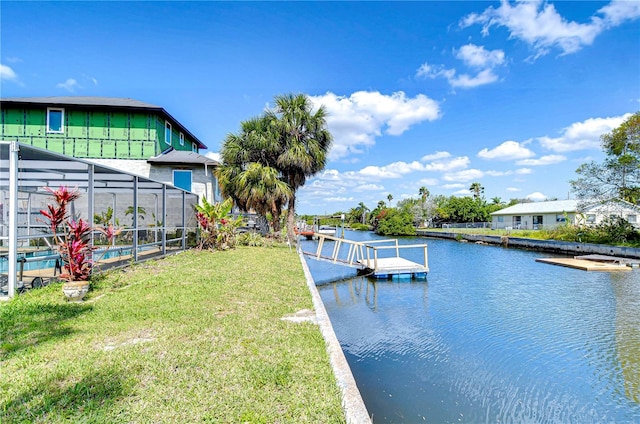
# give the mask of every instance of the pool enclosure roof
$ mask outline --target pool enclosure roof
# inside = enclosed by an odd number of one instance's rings
[[[86,160],[69,157],[46,150],[27,145],[19,144],[19,152],[18,187],[19,191],[37,191],[44,187],[51,187],[56,188],[60,186],[76,187],[85,192],[89,186],[89,179],[93,178],[93,190],[97,193],[103,192],[114,193],[126,191],[130,193],[132,180],[136,177],[139,192],[161,191],[164,186],[173,190],[185,191],[179,188],[130,173]],[[8,187],[8,173],[2,172],[0,184]],[[8,164],[3,163],[2,168],[8,168]],[[93,170],[91,177],[89,171],[91,167]],[[7,159],[3,158],[3,162]]]

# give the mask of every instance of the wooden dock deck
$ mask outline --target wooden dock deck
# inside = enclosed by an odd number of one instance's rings
[[[538,262],[568,267],[588,271],[632,271],[631,267],[624,263],[609,262],[590,260],[576,257],[574,258],[539,258],[535,260]]]

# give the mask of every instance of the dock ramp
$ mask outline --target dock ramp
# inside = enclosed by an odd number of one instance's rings
[[[356,241],[323,234],[315,234],[318,238],[318,245],[315,253],[311,252],[301,252],[312,259],[329,262],[358,269],[359,273],[378,278],[391,278],[396,275],[409,275],[413,277],[425,276],[429,272],[428,263],[428,249],[426,244],[420,244],[402,245],[395,239]],[[421,249],[423,262],[419,263],[401,257],[401,253],[409,249]],[[331,253],[325,252],[325,242],[333,242],[333,247]]]

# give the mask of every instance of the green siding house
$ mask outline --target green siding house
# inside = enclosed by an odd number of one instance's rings
[[[219,165],[217,161],[199,154],[199,150],[207,148],[201,141],[162,107],[127,98],[116,98],[71,96],[67,97],[44,97],[0,98],[0,139],[14,141],[74,157],[86,159],[107,166],[173,185],[195,193],[211,201],[218,201],[220,197],[219,187],[213,171]]]
[[[197,152],[201,149],[206,149],[205,145],[162,107],[127,98],[75,97],[42,97],[4,98],[0,99],[0,126],[2,139],[10,139],[70,156],[81,158],[104,159],[147,159],[159,155],[168,149]]]

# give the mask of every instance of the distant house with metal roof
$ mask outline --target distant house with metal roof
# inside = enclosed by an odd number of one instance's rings
[[[217,162],[198,153],[200,149],[206,149],[206,145],[162,107],[128,98],[65,96],[61,97],[29,97],[0,99],[0,137],[4,140],[14,140],[18,142],[73,157],[86,159],[170,184],[191,191],[212,201],[217,199],[217,182],[212,171]]]
[[[492,213],[492,229],[534,229],[553,228],[567,223],[574,224],[599,224],[607,217],[618,216],[637,226],[640,209],[637,205],[618,199],[612,199],[605,202],[592,202],[570,199],[563,200],[523,203],[517,204]]]

